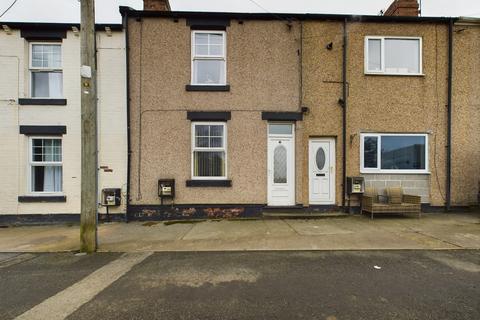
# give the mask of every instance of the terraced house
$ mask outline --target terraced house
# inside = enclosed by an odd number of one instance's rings
[[[294,14],[167,12],[165,2],[151,0],[144,7],[153,10],[139,11],[121,8],[128,40],[128,85],[130,126],[129,191],[128,212],[135,217],[223,217],[259,215],[272,209],[305,212],[323,211],[358,206],[360,198],[348,186],[349,177],[363,177],[366,186],[375,186],[381,193],[387,186],[401,186],[407,194],[421,195],[423,210],[466,207],[476,203],[480,170],[476,162],[479,158],[479,100],[478,51],[479,26],[477,21],[445,18],[419,17],[417,1],[395,1],[383,16],[366,16]]]
[[[2,138],[0,160],[0,222],[57,221],[61,220],[78,221],[80,210],[81,136],[80,83],[80,48],[79,25],[75,23],[50,23],[30,21],[1,21],[0,36],[0,134]],[[123,214],[126,208],[123,196],[126,190],[127,156],[127,138],[125,40],[121,24],[98,24],[97,28],[98,112],[98,151],[99,211],[105,214],[106,208],[100,205],[103,201],[102,189],[116,189],[118,206],[111,206],[111,213]]]

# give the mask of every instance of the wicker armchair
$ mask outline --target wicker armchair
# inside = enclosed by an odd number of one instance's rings
[[[382,195],[378,195],[376,188],[366,188],[366,191],[362,199],[362,212],[369,212],[372,220],[374,214],[390,214],[394,213],[405,214],[417,214],[419,219],[421,216],[421,197],[419,196],[403,194],[402,188],[398,187],[386,188],[387,196]]]

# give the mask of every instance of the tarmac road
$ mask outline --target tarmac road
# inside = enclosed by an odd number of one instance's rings
[[[404,251],[386,251],[313,251],[243,252],[109,253],[101,253],[85,256],[77,256],[71,253],[51,254],[0,254],[0,319],[63,319],[316,319],[337,320],[348,319],[480,319],[480,250]]]

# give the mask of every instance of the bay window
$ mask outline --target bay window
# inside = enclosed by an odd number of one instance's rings
[[[226,85],[226,48],[225,31],[192,31],[192,70],[191,83],[194,85]]]
[[[32,98],[62,98],[63,94],[63,76],[62,67],[61,44],[57,43],[30,43],[30,63],[29,67],[30,71],[30,93]]]
[[[63,189],[62,184],[62,142],[61,138],[40,137],[30,137],[30,159],[29,163],[30,169],[30,193],[61,193]]]
[[[427,134],[382,134],[366,133],[361,135],[361,173],[428,173],[428,138]]]
[[[422,75],[422,39],[418,37],[387,37],[369,36],[365,38],[365,74],[408,75]]]
[[[226,124],[218,122],[194,122],[192,125],[192,179],[226,179]]]

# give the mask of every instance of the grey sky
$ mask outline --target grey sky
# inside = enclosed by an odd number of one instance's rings
[[[353,14],[377,15],[379,11],[388,7],[392,0],[170,0],[172,10],[185,11],[221,11],[244,12],[295,12]],[[0,20],[5,21],[67,22],[79,22],[79,0],[17,0],[17,2]],[[480,17],[480,0],[422,0],[422,12],[424,16],[473,16]],[[143,7],[143,0],[96,0],[96,15],[98,23],[120,23],[120,16],[118,12],[118,5],[126,5],[138,9]],[[4,11],[14,0],[0,0],[0,14]]]

